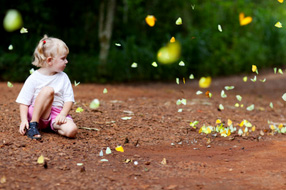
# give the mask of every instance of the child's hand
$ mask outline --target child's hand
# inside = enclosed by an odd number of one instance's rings
[[[20,125],[19,130],[20,134],[25,135],[26,131],[26,129],[30,128],[29,127],[29,125],[28,121],[22,121]]]
[[[55,120],[55,123],[58,125],[65,124],[67,121],[66,116],[60,114],[58,115],[57,116]]]

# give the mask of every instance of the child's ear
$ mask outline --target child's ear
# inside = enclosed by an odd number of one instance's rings
[[[48,57],[46,60],[47,64],[49,65],[53,64],[51,63],[52,61],[52,57]]]

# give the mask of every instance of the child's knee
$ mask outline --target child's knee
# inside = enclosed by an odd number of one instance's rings
[[[49,86],[45,86],[47,87],[43,87],[41,90],[41,94],[42,93],[48,96],[54,96],[54,88]]]
[[[77,126],[75,124],[71,124],[73,125],[70,125],[66,132],[66,136],[69,138],[75,138],[78,130]]]

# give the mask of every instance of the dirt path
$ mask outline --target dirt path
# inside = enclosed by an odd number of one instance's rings
[[[29,140],[26,136],[21,136],[18,132],[19,119],[18,108],[15,100],[23,84],[14,84],[14,88],[8,88],[6,83],[0,83],[0,189],[175,189],[286,189],[286,183],[285,157],[286,151],[286,135],[274,133],[269,127],[268,121],[280,123],[286,123],[286,112],[285,103],[281,97],[286,91],[285,76],[268,72],[259,74],[256,82],[250,81],[251,75],[246,83],[242,81],[242,76],[214,79],[210,91],[213,95],[212,99],[205,96],[205,89],[199,89],[196,81],[187,80],[186,84],[165,84],[161,83],[114,85],[82,84],[74,88],[76,102],[71,114],[80,129],[76,139],[68,139],[51,132],[42,132],[43,138],[41,142]],[[226,137],[222,137],[219,133],[199,134],[199,129],[204,125],[216,126],[217,118],[226,124],[229,119],[239,129],[238,124],[245,119],[257,128],[240,137],[235,131]],[[95,98],[99,99],[101,104],[97,110],[90,110],[89,103]],[[236,88],[226,92],[228,98],[221,98],[221,90],[228,85]],[[40,155],[45,157],[46,163],[45,167],[36,162]],[[234,106],[237,102],[236,95],[243,96],[240,103],[245,105],[238,108]],[[177,99],[187,99],[186,105],[176,105]],[[192,129],[189,122],[200,121],[196,129]],[[117,145],[123,145],[124,153],[115,151]],[[256,105],[253,111],[247,111],[246,107],[252,104]],[[104,154],[107,147],[111,148],[112,154]],[[82,107],[84,111],[80,113],[75,112],[77,107]],[[204,91],[202,95],[195,95],[198,90]],[[220,104],[224,105],[224,110],[218,109]],[[102,93],[104,88],[108,90],[107,94]],[[268,105],[272,101],[274,110]],[[102,149],[104,156],[98,156]],[[265,83],[258,81],[267,78]]]

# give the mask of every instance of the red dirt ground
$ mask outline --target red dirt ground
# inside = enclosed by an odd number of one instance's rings
[[[77,138],[73,139],[64,138],[52,132],[42,131],[42,141],[31,140],[19,134],[18,127],[20,122],[18,106],[15,100],[23,84],[14,84],[14,88],[8,88],[6,83],[0,83],[0,189],[286,189],[286,172],[285,168],[286,142],[285,135],[272,133],[269,128],[268,121],[286,123],[286,114],[285,103],[281,97],[286,92],[285,75],[264,72],[258,76],[258,82],[243,82],[241,76],[213,79],[212,86],[208,89],[213,94],[213,98],[208,98],[204,95],[196,95],[197,90],[207,91],[198,87],[198,81],[187,80],[186,84],[167,84],[161,83],[108,85],[90,84],[84,84],[74,87],[76,101],[71,114],[79,128]],[[232,134],[227,137],[211,134],[199,134],[197,129],[193,131],[190,126],[190,122],[199,121],[198,128],[204,124],[215,126],[217,118],[225,122],[229,119],[236,124],[245,119],[256,126],[256,130],[245,137]],[[220,98],[220,91],[227,85],[232,85],[236,88],[226,92],[227,98]],[[102,103],[97,110],[90,110],[89,103],[96,98]],[[237,94],[241,95],[244,108],[235,108]],[[38,164],[37,160],[41,155],[45,156],[46,165]],[[176,101],[183,98],[187,99],[187,105],[176,105]],[[123,145],[124,153],[115,151],[116,145]],[[246,107],[253,103],[256,108],[252,111],[247,111]],[[81,107],[85,110],[80,113],[75,113],[76,107]],[[104,154],[107,147],[111,148],[112,154]],[[220,103],[226,108],[221,111],[217,109]],[[269,107],[269,102],[273,102],[274,110]],[[264,78],[268,79],[264,84],[259,80]],[[108,90],[108,94],[103,94],[104,87]],[[129,120],[123,120],[122,117],[133,117]],[[98,156],[103,149],[104,157]],[[107,159],[109,162],[102,162],[101,159]],[[166,164],[161,162],[166,159]],[[78,167],[78,163],[84,164]],[[182,108],[182,112],[177,111]]]

